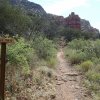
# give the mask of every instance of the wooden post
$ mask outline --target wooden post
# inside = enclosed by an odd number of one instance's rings
[[[6,58],[6,44],[12,42],[12,39],[6,38],[0,38],[1,48],[1,59],[0,72],[0,100],[4,100],[5,98],[4,94],[5,95],[4,89],[5,91],[5,72]]]
[[[0,96],[1,100],[4,100],[4,92],[5,78],[5,67],[6,53],[6,43],[1,43],[1,69],[0,67],[1,71],[0,84]]]

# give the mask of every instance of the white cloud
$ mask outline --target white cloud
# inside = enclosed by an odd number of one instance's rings
[[[55,0],[55,2],[54,3],[49,3],[47,5],[45,3],[44,8],[49,13],[57,14],[58,15],[62,14],[64,12],[68,10],[73,9],[81,6],[86,6],[87,5],[87,0]],[[50,1],[50,0],[49,0]],[[51,1],[52,1],[52,0]]]

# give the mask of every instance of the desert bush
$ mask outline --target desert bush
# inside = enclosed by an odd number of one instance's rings
[[[68,43],[68,45],[65,50],[65,53],[67,57],[68,57],[72,64],[77,64],[77,67],[76,68],[80,71],[85,72],[83,73],[86,77],[85,83],[84,81],[86,87],[90,89],[92,92],[93,93],[96,95],[92,96],[96,98],[93,100],[99,100],[100,96],[99,97],[100,93],[100,40],[89,40],[75,39]]]
[[[55,58],[51,58],[47,60],[47,66],[51,68],[55,68],[56,66],[55,65],[57,64],[57,60]]]
[[[87,55],[87,59],[91,59],[90,60],[93,58],[96,58],[96,54],[94,50],[94,47],[92,45],[88,45],[85,47],[84,48],[83,52]]]
[[[40,36],[36,38],[35,38],[33,42],[33,49],[34,47],[36,54],[37,52],[38,57],[42,58],[43,59],[48,59],[52,57],[55,57],[55,53],[56,51],[55,46],[52,41],[47,39],[47,38]]]
[[[94,82],[96,82],[100,84],[100,73],[95,71],[92,69],[93,70],[89,70],[86,74],[86,78],[87,77],[89,81]]]
[[[72,52],[74,52],[74,49],[73,49],[66,47],[64,50],[65,56],[68,57],[69,57]]]
[[[23,72],[28,72],[29,71],[29,67],[30,61],[32,58],[31,59],[32,55],[31,57],[29,56],[34,54],[33,51],[34,53],[32,46],[31,48],[30,44],[25,41],[24,38],[17,38],[19,39],[15,40],[15,43],[8,46],[8,49],[7,56],[9,60],[9,63],[13,66],[19,67],[23,69]]]
[[[99,73],[100,71],[100,64],[97,65],[92,69]]]
[[[54,43],[50,40],[44,37],[40,36],[38,37],[36,37],[33,42],[33,48],[34,48],[37,55],[40,59],[44,59],[46,61],[47,65],[48,66],[52,68],[55,66],[56,62],[56,47]]]
[[[84,72],[86,72],[91,68],[93,67],[93,61],[92,63],[89,59],[88,61],[82,62],[80,65],[80,66]]]
[[[98,93],[97,93],[93,95],[94,100],[100,100],[100,94]],[[99,92],[100,92],[100,91],[99,90]]]
[[[87,80],[89,80],[89,84],[87,84],[87,87],[92,91],[95,93],[98,93],[96,92],[100,91],[100,73],[97,72],[93,70],[89,70],[85,75],[86,75]]]
[[[84,40],[80,39],[78,40],[76,39],[68,43],[68,48],[71,49],[75,50],[79,52],[80,50],[80,52],[84,52],[86,56],[85,59],[86,60],[91,60],[95,58],[99,59],[100,57],[100,53],[99,55],[100,51],[99,53],[100,49],[100,40],[93,41],[91,40]]]
[[[96,57],[100,58],[100,40],[96,40],[94,43],[94,50],[96,54]]]
[[[73,50],[73,52],[70,52],[69,57],[70,60],[72,64],[78,64],[85,60],[86,56],[84,52],[76,51],[78,50]]]
[[[68,47],[73,49],[80,50],[81,48],[81,50],[85,48],[83,47],[85,47],[87,43],[86,40],[78,39],[74,39],[74,40],[68,43]]]

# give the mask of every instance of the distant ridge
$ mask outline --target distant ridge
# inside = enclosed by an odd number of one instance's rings
[[[70,28],[78,29],[84,32],[90,32],[99,33],[99,30],[91,26],[90,22],[84,19],[81,19],[78,14],[77,16],[73,11],[70,15],[69,13],[69,16],[65,18],[62,16],[51,14],[46,13],[46,12],[41,5],[37,4],[33,2],[31,2],[27,0],[10,0],[10,2],[12,5],[21,7],[23,9],[28,13],[34,14],[38,14],[40,16],[44,17],[49,20],[55,20],[55,21],[59,23],[57,24],[61,24],[67,27],[72,27]]]
[[[46,12],[42,7],[41,5],[31,2],[27,0],[10,0],[10,3],[15,6],[18,6],[22,8],[31,13],[36,14],[45,15],[46,13]]]

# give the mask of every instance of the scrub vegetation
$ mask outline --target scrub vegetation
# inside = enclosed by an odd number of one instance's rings
[[[70,61],[70,63],[76,65],[79,71],[80,70],[83,74],[84,76],[85,74],[85,79],[84,83],[87,88],[89,88],[90,91],[91,89],[91,94],[93,95],[94,99],[95,100],[99,100],[100,98],[100,52],[99,54],[100,48],[100,40],[98,40],[98,39],[94,41],[95,40],[86,40],[80,39],[76,39],[68,43],[66,48],[65,51],[66,57],[68,57]]]

